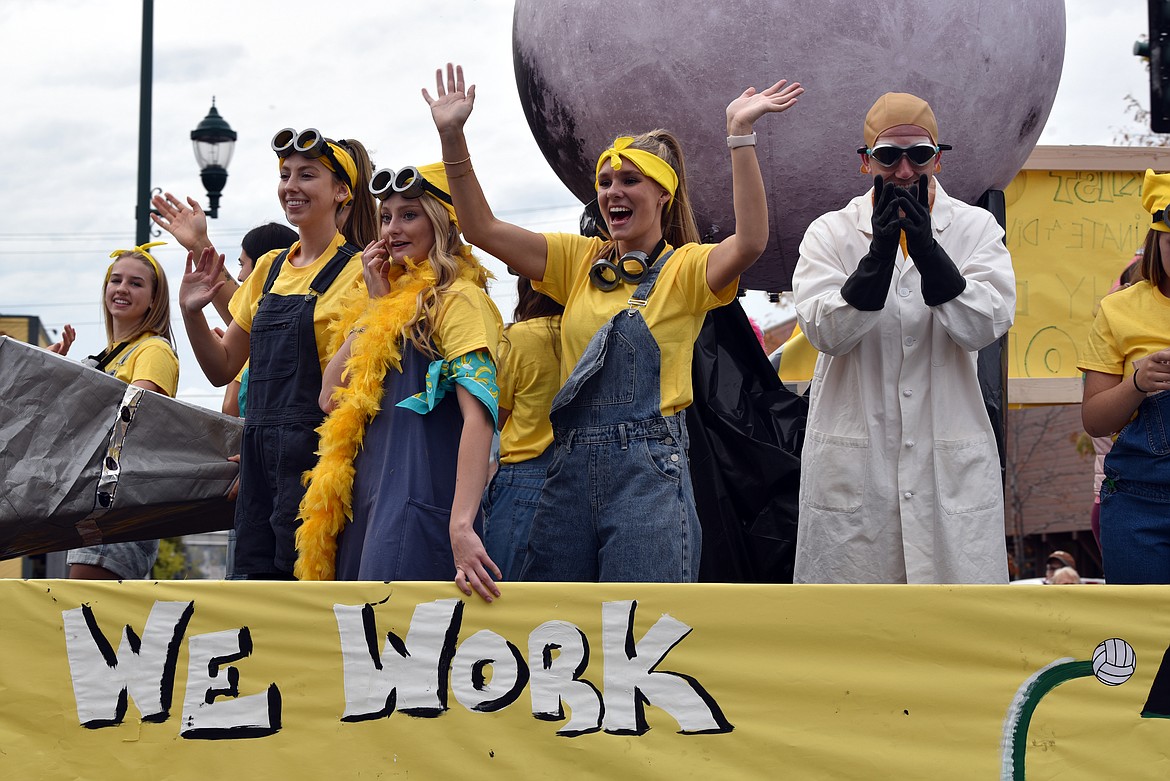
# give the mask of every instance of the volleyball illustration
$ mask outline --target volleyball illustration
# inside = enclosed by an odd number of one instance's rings
[[[1136,669],[1136,656],[1133,648],[1125,640],[1118,638],[1111,638],[1100,643],[1095,650],[1092,659],[1093,673],[1101,683],[1111,686],[1116,686],[1126,682],[1134,673]]]

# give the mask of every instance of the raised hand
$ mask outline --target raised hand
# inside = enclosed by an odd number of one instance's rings
[[[421,94],[430,106],[433,120],[440,133],[446,130],[461,130],[471,113],[474,105],[475,93],[475,85],[465,88],[464,77],[462,67],[447,63],[445,81],[442,68],[436,71],[436,94],[434,99],[424,87]]]
[[[749,134],[755,121],[765,114],[782,112],[793,106],[805,89],[798,83],[789,84],[783,79],[766,89],[758,92],[754,87],[749,87],[728,105],[726,110],[727,132],[731,135],[744,135]]]
[[[215,252],[213,247],[203,248],[197,260],[194,252],[188,252],[185,272],[180,283],[179,302],[184,314],[194,314],[202,311],[212,300],[225,283],[226,279],[223,273],[224,265],[224,256]]]
[[[62,356],[66,356],[76,337],[76,333],[72,325],[66,324],[63,328],[60,340],[46,348],[49,351]]]
[[[369,243],[362,252],[362,272],[366,287],[370,298],[378,298],[386,295],[390,292],[389,273],[392,264],[389,258],[387,241],[383,239],[378,239]]]
[[[900,219],[900,204],[899,197],[905,191],[895,185],[886,183],[881,176],[874,176],[874,202],[871,220],[873,235],[870,249],[883,257],[888,256],[892,259],[896,252],[901,230]]]
[[[912,259],[916,256],[920,257],[931,250],[934,244],[929,203],[929,181],[927,175],[922,175],[914,187],[899,192],[898,203],[903,215],[899,222],[901,228],[906,234],[907,248]]]
[[[172,235],[187,251],[198,252],[210,245],[207,232],[207,218],[201,206],[196,200],[188,197],[186,206],[169,192],[152,198],[152,204],[158,213],[152,213],[151,218],[154,223]]]

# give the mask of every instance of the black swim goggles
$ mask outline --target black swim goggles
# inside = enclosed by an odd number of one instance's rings
[[[935,159],[940,152],[950,150],[952,146],[945,144],[936,145],[925,143],[921,143],[906,147],[883,143],[871,148],[861,147],[856,151],[860,154],[867,155],[876,163],[883,168],[891,168],[897,165],[904,155],[913,166],[925,166]]]
[[[273,150],[279,158],[284,159],[296,153],[302,154],[314,159],[324,157],[332,164],[332,169],[353,191],[354,183],[349,180],[349,175],[320,131],[315,128],[309,128],[299,132],[292,128],[284,128],[273,136],[271,144]]]
[[[608,257],[597,258],[590,268],[589,275],[591,283],[601,291],[608,292],[614,289],[622,282],[636,285],[643,281],[652,265],[656,262],[666,246],[665,240],[660,240],[650,255],[636,250],[628,252],[615,262]]]
[[[389,168],[378,169],[373,176],[370,183],[370,192],[381,200],[386,200],[394,194],[399,194],[408,199],[418,199],[425,191],[447,204],[453,204],[451,195],[424,178],[416,167],[408,166],[396,172]]]

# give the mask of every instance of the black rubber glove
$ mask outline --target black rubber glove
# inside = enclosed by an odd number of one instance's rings
[[[873,233],[869,251],[860,261],[858,266],[842,286],[841,293],[846,302],[857,309],[865,311],[876,311],[883,308],[891,282],[901,229],[899,217],[899,194],[906,192],[893,185],[887,185],[879,175],[874,178],[874,203],[871,221]]]
[[[960,273],[954,263],[933,237],[929,201],[929,182],[926,176],[922,174],[916,186],[909,191],[903,190],[899,198],[899,206],[904,215],[900,222],[901,228],[906,234],[908,254],[918,269],[922,280],[922,293],[924,301],[928,306],[937,306],[953,299],[962,293],[966,285],[966,280]]]

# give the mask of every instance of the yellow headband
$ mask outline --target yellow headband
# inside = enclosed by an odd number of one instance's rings
[[[347,185],[350,191],[348,198],[342,204],[347,205],[353,201],[353,192],[358,180],[357,173],[357,166],[351,155],[342,147],[326,140],[327,145],[333,152],[338,161],[344,169],[343,179],[348,177]],[[331,172],[338,174],[328,156],[322,155],[319,159]]]
[[[457,230],[459,230],[459,222],[451,199],[450,188],[444,164],[440,162],[417,167],[419,174],[428,184],[441,191],[446,197],[438,197],[431,193],[444,206]]]
[[[605,162],[610,162],[612,168],[616,171],[621,169],[623,157],[633,163],[641,172],[664,188],[670,196],[667,207],[672,203],[678,184],[678,175],[665,160],[651,152],[629,147],[635,138],[628,136],[616,138],[611,147],[600,154],[595,171],[595,189],[600,189],[599,178],[600,170]]]
[[[355,187],[358,180],[357,173],[357,166],[351,155],[342,147],[330,141],[324,141],[344,170],[339,173],[334,167],[332,162],[328,156],[323,154],[319,157],[313,158],[318,160],[329,170],[343,179],[349,190],[349,194],[343,205],[347,205],[353,201]],[[278,167],[282,165],[286,158],[278,156]],[[295,154],[304,154],[299,151]]]
[[[1170,205],[1170,174],[1156,174],[1153,170],[1147,169],[1144,176],[1142,186],[1142,205],[1154,218],[1151,224],[1151,228],[1160,232],[1170,232],[1170,226],[1165,222],[1164,215],[1165,211]]]
[[[157,261],[149,251],[150,247],[163,246],[167,242],[148,242],[130,249],[119,249],[112,252],[109,257],[116,260],[121,257],[127,255],[139,255],[147,259],[151,265],[157,278],[161,278],[162,274],[161,269]],[[105,276],[105,282],[109,281],[114,263],[111,263]]]

